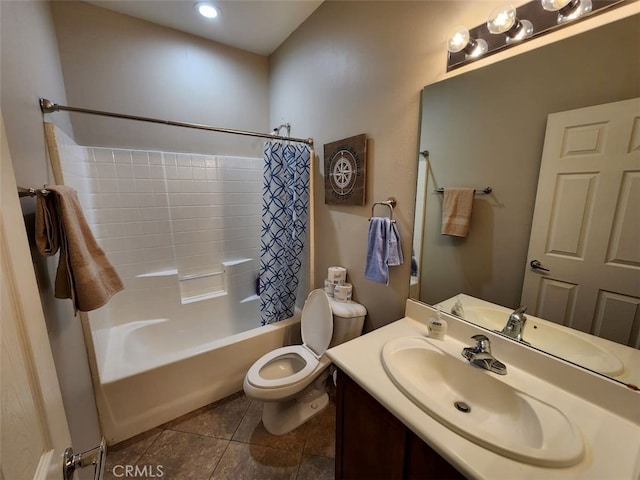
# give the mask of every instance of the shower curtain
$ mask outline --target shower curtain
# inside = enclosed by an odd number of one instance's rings
[[[259,284],[261,325],[266,325],[292,316],[294,312],[299,273],[302,266],[302,256],[307,228],[309,201],[309,171],[310,149],[307,145],[277,141],[265,143],[264,158],[264,178],[260,256]]]

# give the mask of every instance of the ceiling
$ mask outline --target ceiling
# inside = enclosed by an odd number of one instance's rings
[[[274,52],[295,29],[321,4],[323,0],[210,0],[221,11],[217,19],[207,19],[199,15],[194,8],[195,0],[87,0],[88,3],[192,34],[247,51],[267,56]]]

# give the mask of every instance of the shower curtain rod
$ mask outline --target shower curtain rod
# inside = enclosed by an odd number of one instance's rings
[[[52,102],[48,99],[40,98],[40,108],[43,113],[53,113],[59,111],[65,111],[125,119],[168,125],[182,127],[225,133],[264,138],[289,141],[299,143],[304,143],[313,147],[314,142],[312,137],[305,139],[248,131],[216,127],[207,125],[158,119],[154,118],[122,114],[60,105]]]

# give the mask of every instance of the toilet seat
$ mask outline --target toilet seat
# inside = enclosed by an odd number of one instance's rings
[[[311,292],[308,297],[303,308],[301,323],[301,329],[303,345],[295,345],[282,347],[267,353],[255,362],[246,374],[246,381],[251,385],[257,388],[271,389],[287,387],[311,378],[313,373],[321,363],[325,367],[328,363],[319,361],[328,347],[333,333],[333,317],[331,307],[328,298],[323,290],[318,289]],[[265,366],[272,362],[286,361],[288,355],[297,356],[300,361],[304,362],[304,366],[292,375],[288,375],[278,378],[264,378],[260,373]]]
[[[298,382],[305,378],[318,366],[319,362],[312,352],[302,345],[293,345],[279,348],[266,354],[253,364],[247,373],[246,378],[253,386],[261,388],[277,388],[287,386]],[[302,369],[292,375],[285,376],[280,378],[268,379],[260,375],[260,371],[268,364],[281,358],[285,358],[288,355],[297,355],[306,364]]]

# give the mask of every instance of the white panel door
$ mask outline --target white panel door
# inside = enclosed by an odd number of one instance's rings
[[[34,479],[61,480],[63,475],[62,460],[64,451],[71,443],[69,431],[48,337],[31,258],[3,123],[0,113],[1,146],[0,259],[1,266],[0,369],[1,432],[0,439],[0,478],[7,480],[23,480]]]
[[[522,302],[534,315],[640,349],[640,98],[552,114],[548,118],[534,214],[522,296]],[[531,262],[536,260],[548,271],[532,267]]]

